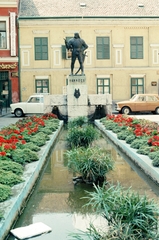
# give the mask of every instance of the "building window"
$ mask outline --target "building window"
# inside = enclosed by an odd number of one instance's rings
[[[48,60],[48,38],[46,37],[41,37],[43,38],[36,37],[38,38],[34,38],[35,50],[35,60]]]
[[[49,93],[49,80],[47,79],[37,79],[39,80],[35,80],[35,85],[36,93]]]
[[[143,37],[130,37],[130,58],[133,59],[143,59]]]
[[[108,78],[98,78],[97,81],[97,94],[101,94],[110,93],[110,79]]]
[[[7,44],[6,29],[6,22],[4,21],[0,21],[0,49],[6,49],[7,48]]]
[[[144,93],[144,78],[131,78],[131,97],[135,94],[139,94]]]
[[[98,37],[96,38],[97,48],[97,59],[110,59],[110,42],[109,37]]]

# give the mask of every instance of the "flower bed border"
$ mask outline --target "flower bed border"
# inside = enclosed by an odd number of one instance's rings
[[[0,210],[1,210],[5,211],[3,217],[5,218],[0,221],[0,239],[3,240],[8,234],[15,220],[18,216],[20,214],[21,210],[24,205],[26,200],[30,193],[39,176],[39,174],[43,167],[51,148],[55,142],[59,134],[60,133],[64,123],[63,121],[59,121],[59,126],[57,130],[51,135],[48,136],[50,136],[50,140],[46,142],[46,144],[45,145],[41,147],[41,149],[38,153],[39,157],[38,161],[26,164],[25,169],[23,175],[24,180],[26,181],[16,185],[12,188],[13,194],[10,199],[7,200],[1,203],[0,204]]]
[[[137,149],[132,149],[129,144],[125,143],[127,142],[123,140],[119,140],[117,137],[117,134],[116,134],[109,130],[106,130],[105,126],[99,121],[101,120],[95,120],[95,125],[118,147],[137,165],[143,170],[146,175],[152,179],[155,183],[159,184],[159,168],[152,165],[152,161],[148,156],[139,154],[135,151],[137,151]]]

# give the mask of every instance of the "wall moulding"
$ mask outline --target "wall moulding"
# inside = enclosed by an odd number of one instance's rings
[[[116,48],[124,48],[124,44],[113,44],[113,47]]]
[[[95,33],[100,34],[109,34],[113,31],[111,30],[106,30],[102,29],[104,30],[96,29],[95,30],[94,29]]]
[[[135,26],[131,27],[133,26],[127,26],[129,27],[124,27],[124,29],[147,29],[150,28],[146,26],[140,27],[142,26]]]
[[[33,30],[32,32],[35,34],[47,34],[51,31],[49,30]]]
[[[62,31],[66,34],[74,34],[75,32],[80,34],[81,33],[81,29],[80,31],[74,30],[64,30]]]

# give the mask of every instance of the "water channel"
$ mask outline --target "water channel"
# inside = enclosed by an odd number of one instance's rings
[[[85,191],[93,191],[93,187],[91,185],[81,184],[74,185],[72,181],[72,174],[68,172],[66,165],[65,167],[64,153],[67,149],[66,138],[66,130],[63,130],[60,135],[44,168],[35,187],[34,191],[29,200],[26,207],[14,227],[15,228],[26,226],[38,222],[42,222],[52,228],[52,232],[31,238],[31,240],[70,240],[72,239],[69,234],[76,231],[81,230],[85,231],[89,225],[89,221],[93,222],[96,226],[100,226],[103,224],[102,219],[94,216],[91,212],[91,210],[87,212],[82,207],[86,202],[86,200],[80,198],[87,195]],[[137,191],[141,194],[146,194],[149,198],[153,198],[159,203],[159,187],[151,179],[147,178],[143,172],[137,167],[119,150],[105,137],[101,135],[100,139],[93,143],[110,151],[112,157],[115,161],[115,169],[107,175],[107,180],[114,182],[112,183],[120,182],[122,186],[129,188],[131,186],[133,190]],[[15,240],[17,239],[10,234],[6,240]]]

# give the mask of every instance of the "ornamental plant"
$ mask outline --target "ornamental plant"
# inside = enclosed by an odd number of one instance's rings
[[[98,139],[98,133],[97,129],[92,126],[93,125],[87,124],[89,125],[84,125],[83,127],[79,127],[79,126],[71,128],[68,129],[67,137],[66,139],[68,144],[71,148],[76,147],[82,147],[80,146],[88,147],[94,140]]]
[[[70,150],[65,153],[68,161],[67,165],[68,165],[69,170],[73,172],[75,174],[73,175],[81,176],[83,181],[87,183],[94,183],[103,182],[105,179],[106,175],[109,171],[113,169],[113,162],[109,153],[98,147],[92,147],[84,148],[86,147],[81,147],[79,148],[75,148],[71,150]]]
[[[145,155],[147,155],[153,160],[155,155],[155,160],[156,161],[152,161],[152,165],[158,168],[159,164],[159,159],[158,155],[159,147],[159,127],[157,123],[149,121],[150,120],[141,119],[137,119],[124,115],[120,114],[116,115],[111,114],[113,115],[108,115],[100,120],[107,130],[110,130],[117,134],[118,139],[127,141],[125,142],[131,145],[129,146],[136,149],[137,149],[137,153]],[[150,153],[153,152],[153,154]]]
[[[50,134],[57,129],[59,125],[59,121],[56,115],[49,113],[50,114],[45,114],[41,116],[34,116],[28,117],[21,119],[14,124],[12,124],[0,130],[0,202],[4,201],[11,196],[11,187],[23,181],[22,176],[25,164],[33,161],[37,161],[39,159],[38,152],[41,146],[43,146],[49,138],[48,134]],[[46,127],[46,132],[44,131]],[[0,217],[1,219],[1,212]]]
[[[159,209],[157,203],[155,203],[153,199],[148,199],[145,195],[141,196],[137,193],[131,190],[131,188],[127,189],[118,184],[116,186],[109,183],[105,183],[102,187],[94,185],[95,191],[91,192],[88,192],[89,197],[85,197],[90,201],[84,206],[91,206],[95,213],[101,215],[108,223],[108,230],[104,229],[100,232],[91,224],[88,230],[84,235],[90,237],[87,239],[101,239],[134,240],[138,239],[143,240],[148,240],[152,239],[155,240],[159,239],[158,230],[158,225]],[[83,239],[84,233],[80,234],[74,234],[74,239]]]

